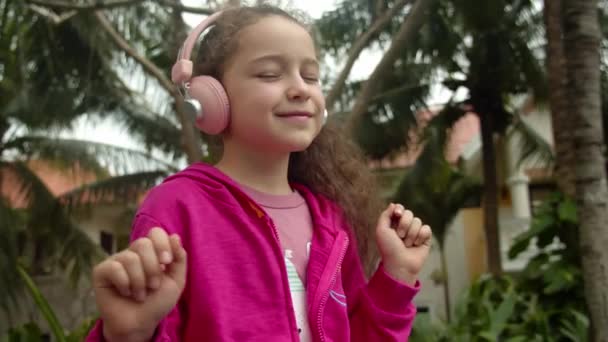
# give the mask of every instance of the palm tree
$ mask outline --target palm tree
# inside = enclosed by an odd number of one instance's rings
[[[9,304],[13,303],[19,291],[19,283],[15,282],[16,266],[21,263],[32,275],[46,274],[64,270],[75,285],[82,274],[88,274],[92,266],[102,255],[101,251],[85,234],[72,219],[70,213],[75,212],[79,205],[88,202],[97,205],[104,202],[119,203],[127,203],[135,201],[137,195],[155,184],[175,168],[146,153],[95,142],[30,135],[24,135],[9,139],[5,139],[0,149],[0,171],[3,177],[9,176],[19,191],[19,196],[27,205],[22,209],[15,209],[3,195],[0,208],[4,218],[0,221],[0,230],[6,238],[3,242],[6,248],[2,248],[2,260],[7,264],[2,269],[2,277],[10,280],[2,283],[6,288],[0,297],[0,306],[8,310]],[[39,177],[28,165],[29,160],[39,160],[64,170],[76,173],[84,170],[97,173],[100,181],[90,184],[86,184],[61,197],[54,196]],[[142,170],[119,176],[110,177],[105,170],[104,164],[116,167],[122,164],[130,169]]]
[[[426,106],[431,84],[441,82],[454,91],[464,88],[468,94],[467,99],[455,105],[454,113],[464,113],[472,108],[480,117],[482,136],[484,187],[483,201],[486,239],[488,244],[488,266],[491,273],[501,274],[501,265],[498,226],[498,193],[494,136],[505,133],[515,115],[509,110],[508,99],[515,95],[533,93],[536,98],[542,98],[544,81],[539,55],[541,47],[540,13],[534,9],[532,1],[505,0],[480,2],[471,0],[440,0],[431,5],[424,25],[411,38],[407,49],[400,50],[397,58],[383,76],[363,82],[350,82],[338,99],[339,111],[348,112],[359,99],[362,89],[369,88],[368,82],[377,83],[365,107],[366,113],[355,121],[354,137],[370,157],[378,159],[407,148],[409,127],[415,124],[415,113]],[[368,26],[370,14],[362,1],[352,1],[324,17],[320,23],[321,45],[339,59],[348,40],[356,36],[356,28]],[[376,35],[375,42],[383,47],[398,32],[400,16],[395,16],[393,24]]]
[[[207,13],[211,11],[180,6],[171,1],[153,2],[131,1],[117,7],[101,2],[93,7],[87,5],[29,0],[20,2],[0,0],[0,9],[6,20],[1,20],[0,58],[4,66],[0,101],[6,114],[19,111],[22,118],[29,118],[28,124],[34,124],[36,128],[47,128],[51,125],[69,125],[76,118],[85,115],[93,117],[110,118],[128,129],[132,136],[150,148],[157,148],[175,159],[183,157],[190,148],[181,131],[183,124],[175,114],[176,103],[170,96],[176,89],[167,78],[177,50],[174,43],[164,38],[174,36],[174,22],[173,13],[182,9]],[[8,126],[0,123],[0,128]]]
[[[600,49],[601,33],[598,18],[598,1],[591,0],[583,1],[562,0],[564,49],[566,59],[567,95],[569,112],[573,117],[574,158],[570,166],[575,170],[576,198],[580,220],[580,239],[586,299],[591,319],[593,341],[608,341],[608,300],[608,273],[605,268],[608,263],[608,252],[605,247],[608,242],[608,188],[606,184],[606,163],[602,128],[600,58]]]
[[[481,191],[481,186],[478,181],[461,173],[448,163],[444,156],[444,137],[445,131],[436,125],[431,125],[426,131],[426,138],[424,142],[424,149],[414,165],[404,176],[394,196],[394,202],[403,203],[433,229],[433,233],[439,248],[447,321],[451,321],[448,268],[445,253],[445,239],[447,235],[448,228],[460,209],[464,207],[467,203],[478,202]]]
[[[496,274],[501,273],[501,267],[498,222],[498,194],[494,140],[495,134],[504,134],[514,114],[509,111],[505,98],[517,94],[524,94],[531,91],[538,97],[543,93],[543,75],[541,66],[534,52],[534,43],[538,36],[538,25],[534,25],[537,14],[533,12],[531,1],[497,1],[480,3],[468,0],[454,1],[454,9],[458,14],[450,19],[462,24],[453,26],[453,33],[458,37],[462,37],[454,54],[455,69],[453,73],[453,86],[467,88],[468,97],[463,104],[471,106],[479,116],[481,124],[482,156],[484,187],[483,203],[484,211],[484,225],[488,247],[488,266],[491,273]],[[467,63],[458,63],[459,57],[466,59]]]
[[[20,263],[33,275],[65,268],[74,282],[91,267],[101,252],[76,225],[70,216],[69,210],[93,198],[97,201],[110,201],[129,200],[139,191],[148,188],[174,168],[170,163],[154,158],[150,152],[155,148],[175,158],[182,157],[178,128],[172,119],[152,109],[157,107],[146,102],[126,83],[134,81],[121,76],[132,65],[121,63],[118,55],[105,47],[110,45],[90,24],[86,15],[76,16],[58,23],[49,19],[49,14],[38,7],[22,2],[0,0],[0,73],[0,171],[3,175],[10,174],[14,179],[26,204],[25,208],[17,210],[2,195],[0,201],[0,230],[4,237],[0,251],[2,286],[0,306],[9,312],[22,289],[17,281],[16,266]],[[47,132],[70,127],[75,120],[84,115],[102,117],[110,116],[125,124],[134,137],[147,146],[147,151],[132,150],[107,144],[57,137]],[[61,198],[56,198],[28,166],[29,160],[41,160],[60,168],[91,172],[98,176],[99,181],[75,190]],[[153,29],[139,29],[130,31],[134,42],[154,51],[149,35],[163,36]],[[152,13],[147,20],[164,21],[163,15]],[[118,177],[109,177],[108,168],[113,168]],[[143,9],[131,9],[133,14]],[[158,53],[151,55],[163,60]]]

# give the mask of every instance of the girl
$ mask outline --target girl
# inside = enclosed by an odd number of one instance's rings
[[[259,6],[230,9],[200,25],[204,27],[213,20],[214,24],[201,44],[195,70],[199,77],[189,78],[189,50],[200,32],[196,32],[185,42],[183,59],[174,68],[173,81],[188,83],[192,103],[201,102],[199,127],[208,132],[222,133],[223,155],[215,166],[197,163],[170,177],[150,192],[134,219],[131,246],[96,265],[93,276],[97,303],[101,318],[87,340],[94,341],[406,341],[415,315],[412,299],[419,289],[417,276],[429,252],[431,231],[401,205],[390,204],[381,214],[372,195],[371,176],[351,145],[330,125],[324,127],[326,111],[319,81],[319,66],[312,37],[305,26],[287,13],[274,7]],[[366,281],[362,265],[373,265],[370,237],[372,230],[382,260],[370,280]],[[198,88],[208,86],[206,93]]]

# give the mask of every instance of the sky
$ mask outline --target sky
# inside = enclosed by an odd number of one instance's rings
[[[67,136],[117,145],[125,147],[140,149],[140,147],[134,140],[130,138],[129,133],[124,129],[108,120],[98,120],[94,122],[85,118],[83,118],[75,124],[75,129],[62,135]],[[314,19],[318,18],[325,12],[334,9],[342,0],[284,0],[282,3],[299,10],[303,10]],[[364,51],[356,62],[351,71],[349,78],[354,80],[367,78],[370,73],[379,61],[382,55],[376,51]],[[437,88],[434,91],[433,99],[429,103],[441,103],[450,95],[448,90]],[[198,15],[188,14],[184,14],[184,19],[191,27],[196,25],[205,17]],[[206,1],[194,0],[182,0],[184,5],[198,7],[207,2]],[[340,66],[334,66],[336,74],[340,71]]]

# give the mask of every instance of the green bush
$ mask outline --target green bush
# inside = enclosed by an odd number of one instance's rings
[[[47,322],[53,336],[53,341],[62,342],[78,342],[83,341],[95,322],[95,318],[86,319],[77,328],[70,332],[66,331],[61,325],[55,313],[33,280],[28,274],[22,266],[16,266],[21,279],[25,284],[31,297]],[[50,339],[49,335],[44,334],[38,325],[33,322],[29,322],[21,326],[12,328],[8,331],[7,335],[2,338],[2,342],[33,342],[46,341]]]
[[[509,254],[512,258],[526,250],[531,244],[535,244],[539,252],[531,259],[520,273],[495,277],[484,275],[471,286],[460,299],[456,307],[453,321],[448,325],[441,323],[431,323],[424,319],[416,320],[410,342],[449,341],[503,341],[507,342],[542,341],[554,342],[571,341],[587,341],[589,324],[584,305],[583,280],[581,272],[577,233],[577,217],[574,203],[560,194],[554,194],[542,205],[534,216],[530,229],[516,238]]]

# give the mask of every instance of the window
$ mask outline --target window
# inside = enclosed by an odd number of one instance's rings
[[[114,249],[113,250],[114,244],[114,239],[113,234],[105,232],[106,231],[101,231],[100,234],[100,244],[102,248],[106,253],[111,254],[113,253]]]
[[[427,314],[430,313],[430,308],[427,306],[417,306],[417,313],[423,313]]]

